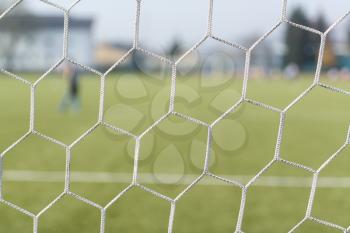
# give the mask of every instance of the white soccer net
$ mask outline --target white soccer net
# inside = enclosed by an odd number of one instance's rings
[[[317,188],[319,173],[350,144],[350,130],[344,140],[344,144],[317,169],[313,168],[281,158],[280,153],[280,146],[283,139],[283,133],[285,125],[285,120],[289,110],[317,87],[325,88],[333,92],[350,95],[348,91],[322,83],[320,79],[326,40],[330,32],[349,15],[350,11],[337,20],[324,32],[289,21],[286,14],[287,0],[283,0],[280,21],[275,25],[249,48],[222,39],[213,34],[213,7],[216,0],[209,0],[208,25],[207,32],[202,39],[175,61],[152,52],[140,46],[139,41],[140,15],[142,8],[141,0],[135,0],[137,3],[133,47],[118,61],[108,70],[104,74],[98,71],[70,58],[68,54],[69,21],[71,8],[77,7],[78,0],[68,8],[64,8],[57,3],[46,0],[39,0],[58,9],[64,13],[63,57],[39,79],[34,82],[29,81],[0,67],[0,71],[6,75],[23,82],[30,88],[30,123],[29,131],[0,154],[2,158],[30,135],[36,135],[65,148],[66,154],[65,188],[56,199],[36,214],[6,200],[2,195],[0,186],[0,200],[2,204],[6,205],[31,217],[34,223],[33,233],[37,233],[40,222],[40,217],[66,195],[88,204],[100,210],[101,218],[100,233],[105,232],[106,210],[131,189],[136,186],[154,195],[155,198],[160,198],[169,202],[171,207],[169,216],[168,233],[172,232],[177,202],[206,176],[225,182],[230,185],[240,188],[242,193],[238,217],[235,221],[235,233],[243,232],[242,225],[245,214],[246,198],[251,186],[267,171],[276,163],[283,163],[289,166],[299,168],[313,174],[313,179],[307,208],[305,212],[305,217],[298,222],[289,232],[293,232],[306,221],[313,221],[344,232],[350,232],[350,228],[338,225],[328,221],[314,217],[312,213],[315,194]],[[247,98],[247,91],[252,51],[278,28],[286,24],[310,32],[320,37],[321,41],[316,71],[313,83],[308,87],[286,107],[282,109],[251,99]],[[191,53],[199,48],[204,42],[210,38],[231,47],[242,51],[246,54],[243,85],[240,99],[223,114],[211,123],[207,123],[200,120],[175,111],[176,97],[177,65]],[[137,135],[104,122],[105,106],[105,87],[106,77],[111,71],[125,60],[133,51],[139,51],[147,56],[155,58],[172,67],[170,98],[169,108],[168,112],[157,120],[149,127],[141,133]],[[145,186],[139,182],[139,174],[138,169],[140,144],[142,139],[159,124],[173,115],[207,128],[208,133],[204,166],[201,174],[174,198],[165,195]],[[218,176],[209,171],[209,166],[213,127],[244,103],[248,103],[280,114],[280,120],[277,140],[275,146],[275,154],[270,162],[245,184],[237,180],[233,180]],[[66,144],[56,139],[39,132],[34,124],[36,115],[35,99],[36,89],[38,85],[48,74],[66,61],[71,62],[82,69],[100,76],[101,87],[99,95],[99,118],[95,125],[78,138],[71,144]],[[116,132],[130,136],[136,141],[135,149],[133,177],[129,186],[117,195],[107,205],[102,206],[71,191],[70,187],[71,179],[71,149],[101,125],[105,126]],[[23,0],[19,0],[1,14],[0,20],[17,7]],[[0,174],[0,185],[2,183],[2,168]]]

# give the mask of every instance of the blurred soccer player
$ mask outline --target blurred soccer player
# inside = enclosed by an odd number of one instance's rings
[[[79,75],[78,71],[73,65],[69,64],[65,64],[63,68],[63,76],[67,81],[67,90],[61,102],[60,107],[60,111],[65,112],[70,106],[74,112],[78,112],[80,110],[81,104],[80,106],[79,89]]]

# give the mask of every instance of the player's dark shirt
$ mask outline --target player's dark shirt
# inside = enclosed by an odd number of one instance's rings
[[[74,70],[70,79],[70,92],[71,96],[73,96],[74,97],[78,95],[79,89],[79,84],[78,86],[79,79],[78,81],[79,77],[78,71]]]

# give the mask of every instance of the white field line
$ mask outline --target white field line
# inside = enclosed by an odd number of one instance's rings
[[[65,172],[31,171],[14,170],[4,171],[3,178],[4,181],[20,182],[64,182]],[[132,180],[132,174],[126,173],[89,172],[71,172],[71,182],[84,183],[130,183]],[[254,184],[254,186],[277,187],[311,187],[312,180],[311,177],[279,176],[262,176]],[[171,184],[172,181],[177,181],[176,184],[190,185],[199,175],[188,175],[182,176],[171,174],[159,174],[155,175],[151,173],[140,173],[138,176],[138,182],[145,184],[157,184],[162,183],[158,180]],[[319,177],[317,187],[322,188],[350,188],[350,177]],[[197,184],[202,185],[230,185],[224,182],[219,182],[214,179],[203,179]],[[230,180],[240,181],[244,183],[248,181],[252,177],[244,176],[234,176],[222,175],[220,176]]]

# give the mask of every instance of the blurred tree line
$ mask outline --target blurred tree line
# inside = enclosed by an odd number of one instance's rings
[[[314,66],[317,61],[319,51],[320,43],[320,36],[314,33],[303,30],[291,25],[289,25],[287,29],[286,35],[286,39],[287,50],[284,59],[284,66],[291,64],[295,64],[302,70],[311,70]],[[291,15],[290,20],[295,23],[316,29],[322,32],[326,31],[328,27],[327,25],[327,21],[324,15],[321,13],[313,20],[309,19],[306,15],[302,8],[298,8],[294,9]],[[332,41],[328,36],[324,53],[324,65],[326,68],[332,67],[336,65],[336,57],[334,53]],[[350,32],[349,37],[350,39]]]

